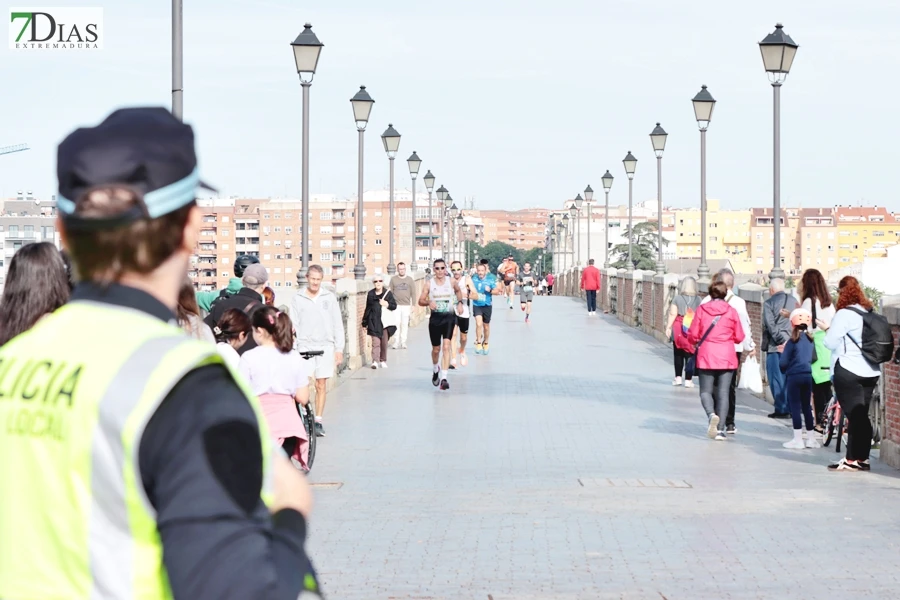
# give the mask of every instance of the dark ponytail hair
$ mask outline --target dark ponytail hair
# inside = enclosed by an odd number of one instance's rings
[[[267,332],[273,337],[276,347],[283,353],[287,353],[291,351],[293,347],[293,326],[290,317],[285,313],[272,306],[264,306],[257,308],[252,314],[251,319],[253,328],[261,328]]]
[[[228,343],[239,338],[242,332],[248,335],[252,335],[250,318],[242,311],[238,309],[227,309],[212,330],[218,343]]]

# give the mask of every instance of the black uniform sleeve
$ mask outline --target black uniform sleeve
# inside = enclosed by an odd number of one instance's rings
[[[164,553],[164,562],[174,597],[196,600],[249,599],[296,600],[304,586],[304,578],[315,575],[304,550],[307,523],[299,512],[284,509],[272,516],[260,498],[262,482],[262,451],[255,416],[245,397],[222,366],[214,365],[192,371],[172,390],[148,424],[138,452],[143,485],[156,512]]]

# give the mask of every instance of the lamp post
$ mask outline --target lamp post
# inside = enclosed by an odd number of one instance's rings
[[[455,228],[455,220],[458,215],[459,211],[455,203],[452,203],[452,198],[448,197],[451,205],[447,212],[448,218],[448,254],[451,261],[455,258],[455,243],[456,239]]]
[[[602,182],[605,194],[605,222],[604,245],[604,268],[609,268],[609,247],[608,243],[609,223],[609,195],[614,179],[608,169],[602,177]]]
[[[302,172],[301,204],[302,208],[301,243],[301,267],[297,275],[298,287],[303,288],[307,285],[306,274],[309,264],[310,245],[309,240],[309,93],[323,45],[313,32],[311,24],[306,23],[303,30],[291,44],[295,60],[295,64],[302,88],[302,139],[301,150]]]
[[[440,217],[439,219],[441,230],[441,251],[442,257],[446,252],[446,247],[444,244],[445,226],[444,228],[445,216],[445,212],[449,205],[446,205],[446,200],[449,195],[448,190],[442,185],[437,191],[439,213]],[[433,264],[433,258],[432,260],[432,266]]]
[[[429,226],[428,235],[429,257],[429,262],[428,266],[430,267],[433,261],[433,222],[432,194],[435,178],[429,169],[423,179],[428,193],[428,216]]]
[[[768,35],[759,44],[765,68],[773,88],[774,104],[773,127],[773,184],[774,248],[774,263],[769,278],[784,278],[785,274],[781,266],[780,247],[780,223],[781,219],[780,202],[780,95],[781,87],[789,72],[799,46],[783,30],[782,24],[778,23],[774,32]]]
[[[702,283],[708,283],[710,270],[707,264],[707,219],[706,215],[707,209],[706,180],[706,132],[710,122],[714,107],[716,102],[707,89],[707,85],[702,85],[701,90],[692,100],[696,119],[701,133],[701,260],[698,270],[698,281]]]
[[[364,238],[363,233],[364,221],[363,217],[364,171],[364,133],[374,102],[364,86],[360,86],[360,90],[350,99],[358,132],[358,190],[357,219],[356,260],[353,271],[356,280],[364,280],[366,275],[366,268],[364,262]]]
[[[652,144],[657,160],[657,183],[658,217],[657,221],[658,229],[658,257],[656,267],[656,272],[660,274],[665,273],[666,269],[663,259],[662,213],[662,159],[667,137],[665,131],[658,122],[650,135]]]
[[[572,226],[570,237],[572,241],[572,266],[577,268],[578,264],[576,261],[576,241],[579,219],[579,209],[573,204],[569,210],[570,222]]]
[[[636,167],[637,160],[629,151],[623,160],[623,164],[629,181],[628,203],[628,252],[626,269],[629,273],[634,271],[634,266],[632,258],[633,236],[633,178]]]
[[[463,236],[463,246],[464,256],[463,260],[465,264],[469,264],[469,248],[468,244],[470,228],[469,224],[464,222],[462,226]]]
[[[462,227],[464,219],[462,214],[458,214],[455,220],[454,236],[455,240],[455,247],[454,260],[461,261],[464,246],[462,242]]]
[[[584,199],[586,203],[587,213],[587,256],[588,262],[591,258],[591,232],[592,208],[593,190],[589,184],[584,191]]]
[[[452,196],[448,193],[445,198],[443,203],[442,218],[442,256],[446,261],[450,256],[450,235],[449,210],[453,203]],[[446,236],[446,242],[443,240]]]
[[[581,211],[584,201],[580,193],[578,194],[574,201],[576,217],[577,248],[577,260],[576,265],[581,266],[582,264],[580,254],[580,219]]]
[[[417,270],[416,255],[416,181],[419,169],[422,161],[414,150],[412,154],[407,160],[412,182],[412,202],[411,225],[411,252],[410,271],[414,272]]]
[[[562,245],[561,249],[562,269],[565,271],[567,263],[568,243],[569,217],[568,212],[563,215],[561,227],[562,231]]]
[[[172,113],[178,120],[183,120],[183,0],[172,0],[172,109]]]
[[[395,239],[394,179],[394,161],[399,148],[401,136],[390,123],[388,127],[382,135],[382,139],[385,151],[389,160],[389,257],[387,268],[388,275],[394,275],[396,272],[394,247]]]

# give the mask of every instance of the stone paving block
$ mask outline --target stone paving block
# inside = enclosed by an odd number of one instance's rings
[[[329,437],[320,439],[311,482],[344,484],[338,488],[317,487],[308,546],[329,598],[341,600],[411,599],[544,600],[728,600],[827,597],[838,599],[896,599],[900,564],[900,477],[874,460],[872,473],[837,474],[824,469],[836,457],[832,450],[787,451],[780,444],[791,436],[785,424],[767,419],[766,405],[743,398],[738,408],[738,435],[721,443],[708,440],[697,390],[671,387],[671,351],[609,316],[587,317],[581,304],[563,297],[536,298],[531,324],[525,326],[520,310],[494,310],[490,356],[470,356],[470,366],[451,372],[449,394],[431,387],[426,328],[413,328],[408,350],[389,351],[389,370],[361,371],[330,394],[326,416]],[[823,588],[822,569],[846,557],[859,557],[852,570],[834,573]]]

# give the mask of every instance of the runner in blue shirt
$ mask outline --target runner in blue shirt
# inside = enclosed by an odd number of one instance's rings
[[[471,278],[478,296],[473,298],[473,309],[472,313],[476,322],[476,331],[475,354],[489,355],[490,324],[492,311],[492,296],[503,293],[503,285],[494,275],[487,272],[487,261],[483,260],[476,268],[476,275]]]

